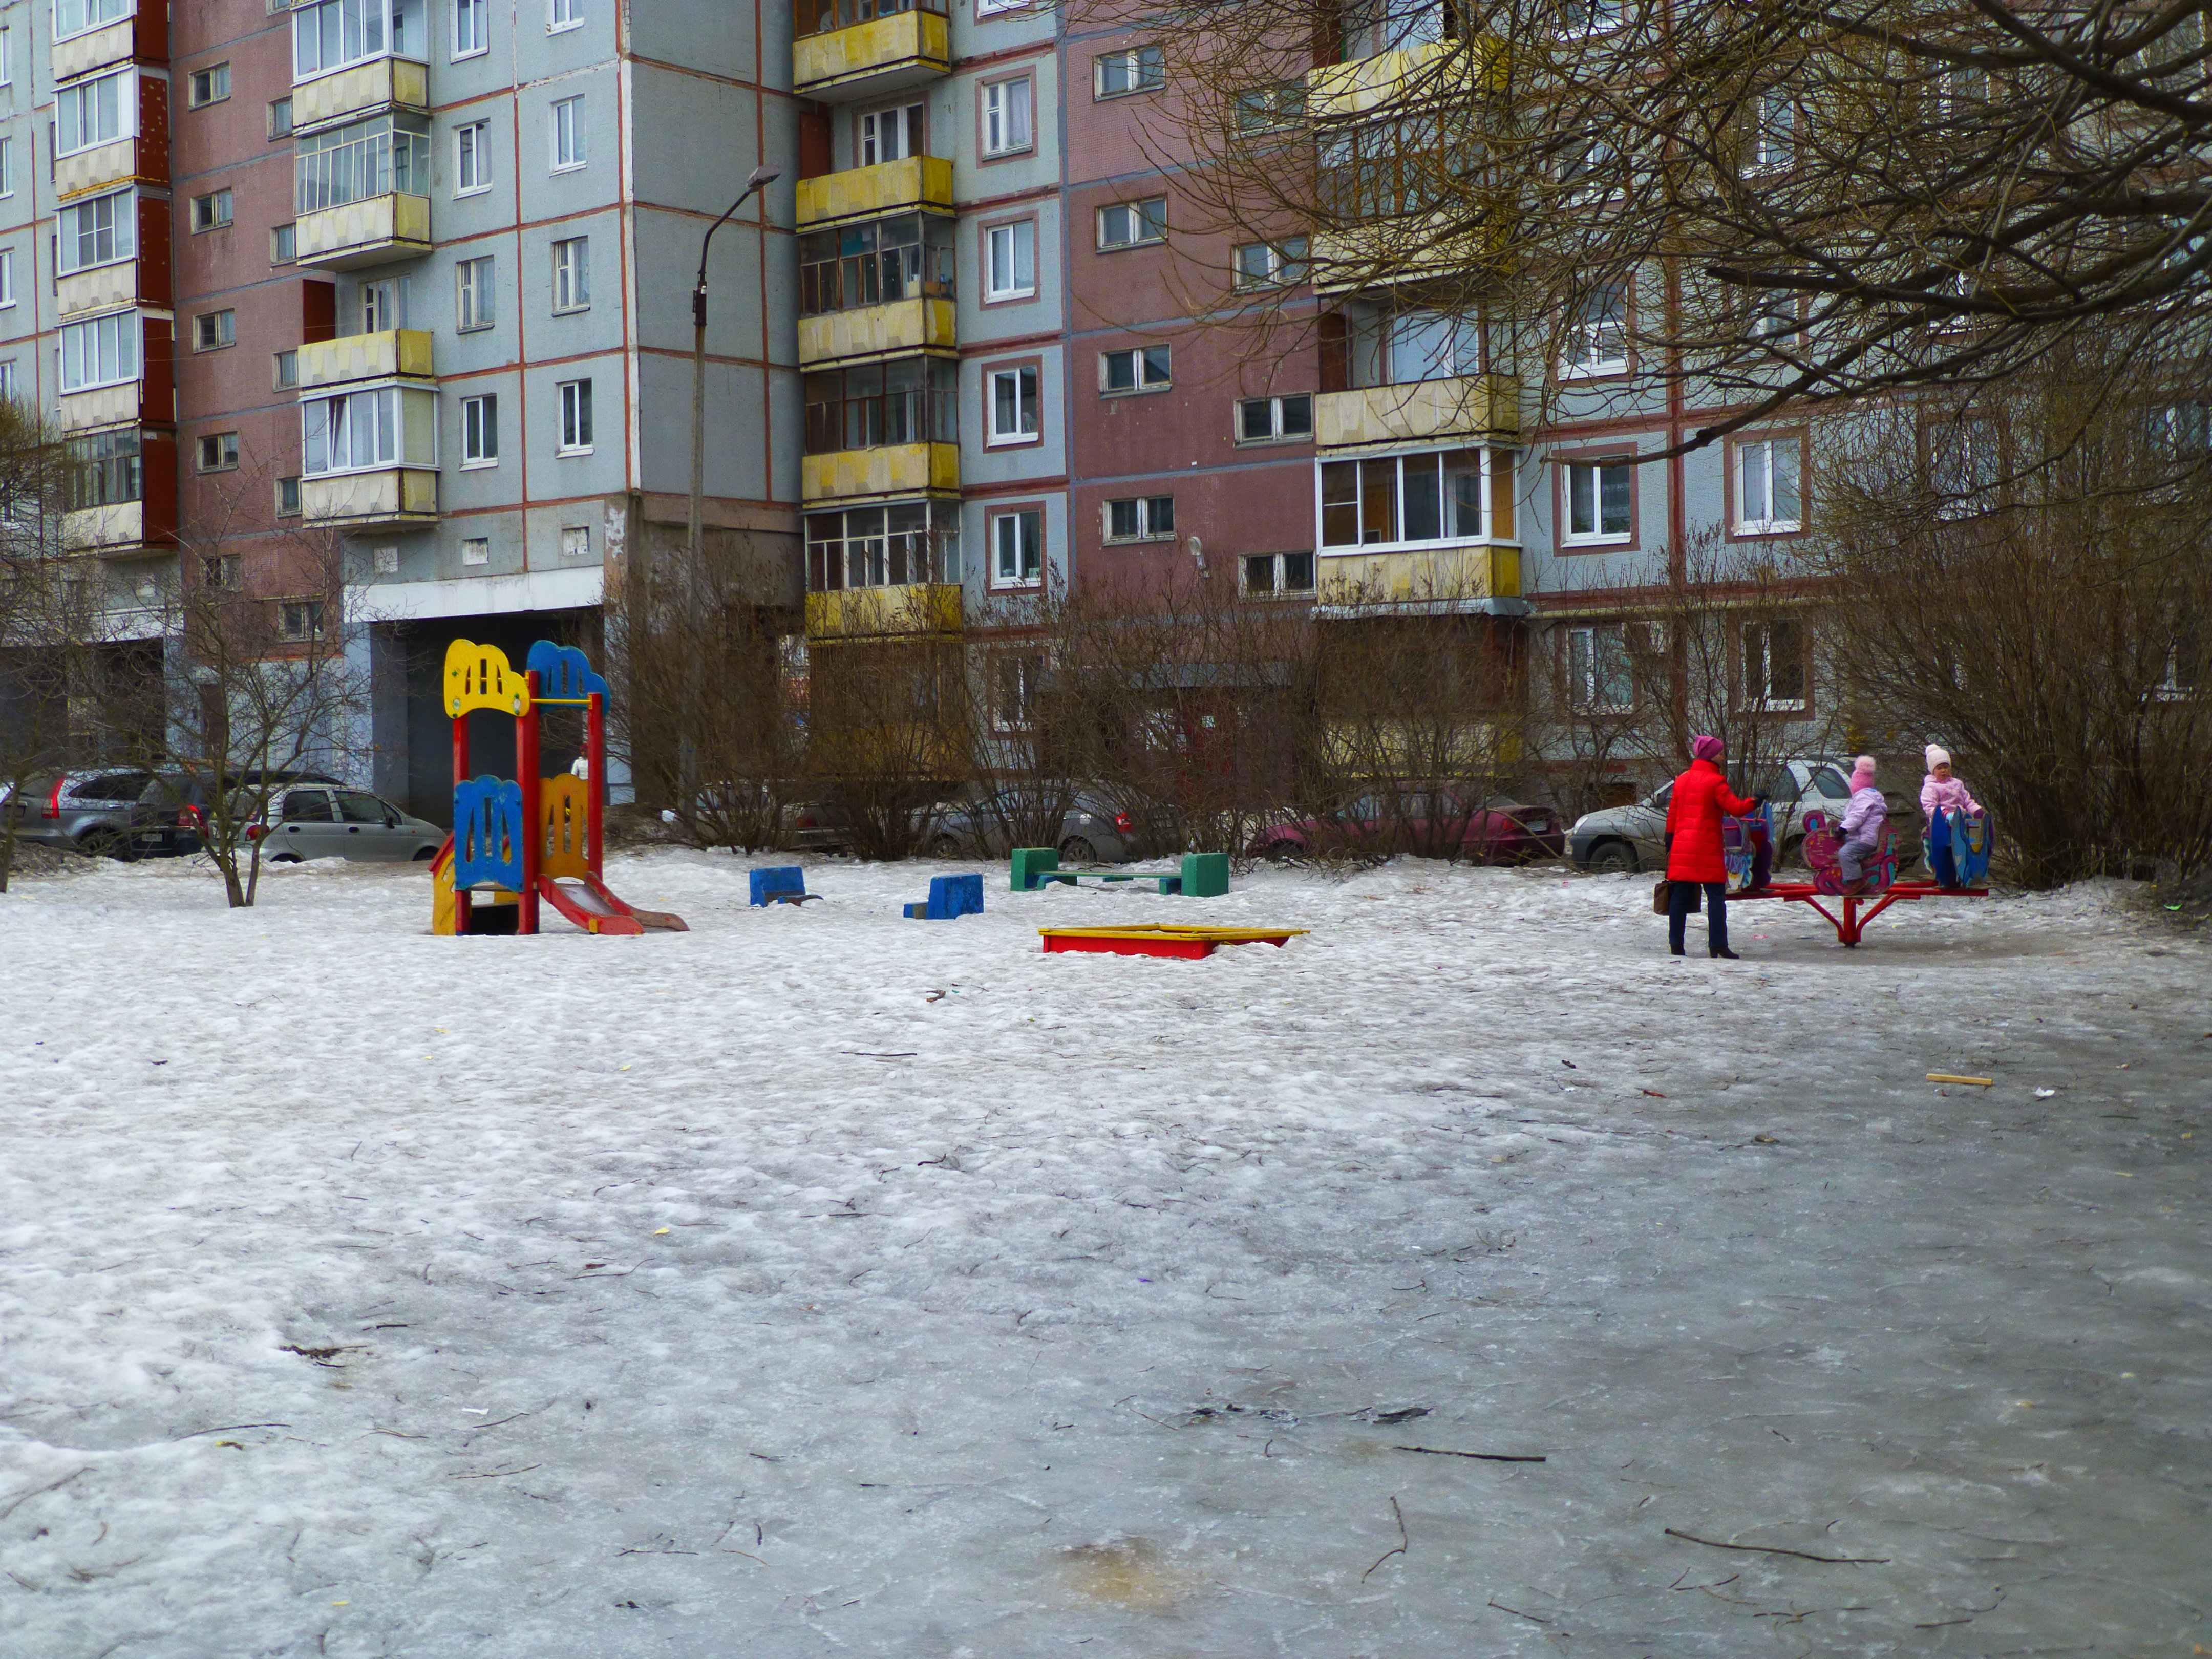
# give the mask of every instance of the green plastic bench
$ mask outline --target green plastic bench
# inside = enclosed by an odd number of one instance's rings
[[[1060,870],[1055,848],[1016,848],[1010,863],[1012,891],[1036,891],[1054,882],[1075,886],[1087,880],[1101,884],[1157,883],[1158,892],[1194,896],[1224,896],[1230,890],[1228,854],[1221,853],[1187,854],[1182,857],[1180,873],[1169,875],[1149,872],[1118,872]]]

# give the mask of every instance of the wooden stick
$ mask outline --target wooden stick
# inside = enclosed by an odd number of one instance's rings
[[[1401,1534],[1401,1545],[1387,1551],[1361,1575],[1360,1582],[1364,1583],[1369,1576],[1392,1556],[1406,1554],[1410,1543],[1398,1498],[1393,1494],[1390,1501]]]
[[[1933,1073],[1926,1074],[1926,1080],[1932,1083],[1972,1085],[1987,1087],[1993,1086],[1994,1079],[1989,1078]]]
[[[1475,1460],[1516,1463],[1541,1463],[1548,1461],[1544,1455],[1509,1455],[1466,1451],[1449,1449],[1437,1449],[1409,1445],[1395,1445],[1392,1449],[1429,1455],[1449,1455]]]
[[[1668,1535],[1714,1547],[1737,1552],[1769,1553],[1792,1557],[1827,1564],[1887,1564],[1891,1558],[1829,1558],[1779,1547],[1745,1546],[1713,1540],[1671,1528],[1662,1529]]]

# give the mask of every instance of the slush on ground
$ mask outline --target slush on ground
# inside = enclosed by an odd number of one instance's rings
[[[681,935],[433,938],[422,869],[313,865],[266,872],[258,908],[229,912],[206,871],[174,860],[29,879],[0,899],[0,1642],[7,1659],[1046,1656],[1364,1659],[1523,1655],[2200,1655],[2212,1648],[2212,951],[2142,916],[2118,885],[1899,908],[1851,951],[1800,906],[1732,906],[1736,963],[1668,958],[1644,878],[1396,863],[1346,878],[1267,869],[1204,901],[1121,890],[1010,893],[1000,866],[981,917],[903,920],[941,865],[810,866],[819,904],[749,909],[743,858],[661,851],[610,861],[614,890],[690,921]],[[1306,936],[1186,962],[1040,952],[1038,926],[1143,921],[1304,927]]]

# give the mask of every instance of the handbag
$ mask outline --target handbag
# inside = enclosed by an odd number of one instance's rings
[[[1659,915],[1670,915],[1672,883],[1665,878],[1655,883],[1652,899],[1653,914]],[[1694,915],[1702,913],[1702,891],[1698,883],[1686,883],[1690,894],[1686,914]]]

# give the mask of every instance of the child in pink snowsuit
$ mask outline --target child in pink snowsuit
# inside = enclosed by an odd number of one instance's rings
[[[1962,781],[1954,776],[1949,753],[1940,745],[1929,744],[1923,751],[1928,769],[1920,793],[1920,804],[1926,818],[1932,823],[1940,812],[1960,808],[1974,814],[1983,811]]]

